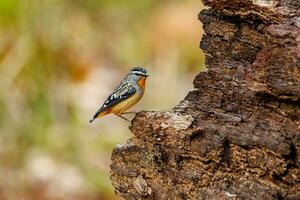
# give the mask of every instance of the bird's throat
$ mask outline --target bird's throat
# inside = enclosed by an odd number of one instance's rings
[[[142,77],[138,82],[138,85],[142,88],[144,89],[145,87],[146,77]]]

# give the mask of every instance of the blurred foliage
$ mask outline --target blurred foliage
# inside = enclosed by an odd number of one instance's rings
[[[192,87],[192,79],[198,71],[204,69],[204,57],[198,47],[201,34],[201,26],[197,19],[197,14],[202,7],[199,0],[176,0],[170,1],[146,0],[142,1],[136,0],[121,1],[117,0],[1,0],[0,5],[0,160],[0,199],[63,199],[115,199],[109,177],[110,152],[116,143],[123,143],[129,138],[128,123],[112,116],[105,117],[92,125],[88,124],[88,120],[108,94],[130,68],[137,65],[146,66],[150,73],[146,94],[142,101],[134,110],[157,110],[170,109],[177,104]]]

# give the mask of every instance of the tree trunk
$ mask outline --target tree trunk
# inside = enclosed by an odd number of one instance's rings
[[[300,0],[202,0],[210,8],[199,13],[199,19],[202,21],[205,33],[200,46],[206,54],[206,64],[209,70],[198,74],[194,81],[195,90],[190,92],[182,102],[170,112],[141,112],[135,117],[130,128],[134,135],[126,144],[117,146],[112,153],[111,179],[117,195],[123,199],[265,199],[300,199],[300,43]]]

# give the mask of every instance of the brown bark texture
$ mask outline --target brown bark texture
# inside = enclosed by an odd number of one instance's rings
[[[195,90],[190,92],[180,104],[170,111],[162,112],[143,111],[136,115],[129,129],[135,134],[126,144],[116,146],[112,154],[111,179],[117,195],[122,199],[265,199],[292,200],[300,199],[300,34],[300,0],[202,0],[209,8],[199,13],[199,18],[203,24],[204,32],[200,47],[205,51],[208,71],[199,73],[194,80]]]

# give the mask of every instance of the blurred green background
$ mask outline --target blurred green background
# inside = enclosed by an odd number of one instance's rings
[[[116,199],[109,178],[110,153],[117,143],[123,143],[132,136],[128,129],[129,123],[115,116],[107,116],[89,125],[89,120],[110,92],[120,81],[130,68],[139,65],[147,67],[149,75],[146,93],[142,100],[133,110],[169,110],[181,101],[188,92],[193,89],[192,81],[197,72],[204,68],[204,57],[198,47],[201,36],[201,25],[197,19],[197,14],[203,7],[200,0],[170,0],[164,1],[151,0],[0,0],[0,200],[63,200],[72,199],[97,200]]]

